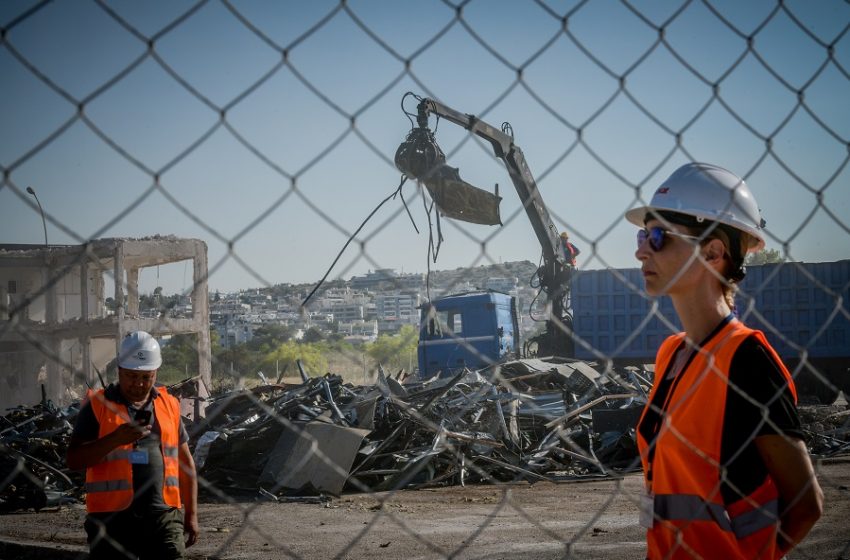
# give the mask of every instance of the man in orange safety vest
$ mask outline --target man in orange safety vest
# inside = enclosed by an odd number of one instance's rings
[[[122,340],[118,357],[118,382],[98,391],[90,392],[79,413],[67,454],[67,464],[71,469],[86,469],[85,491],[88,515],[85,524],[92,559],[132,558],[169,559],[184,558],[185,547],[193,545],[198,538],[197,503],[197,481],[194,463],[188,445],[188,436],[181,420],[179,402],[162,387],[154,387],[157,372],[162,362],[159,343],[148,333],[136,330]]]

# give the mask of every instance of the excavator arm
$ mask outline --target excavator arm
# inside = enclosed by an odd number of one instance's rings
[[[429,115],[435,115],[466,129],[490,143],[496,156],[504,162],[522,204],[542,249],[543,262],[537,272],[541,289],[545,292],[550,313],[546,323],[546,332],[536,338],[538,355],[573,356],[572,319],[568,306],[570,283],[572,268],[564,256],[558,230],[552,220],[520,148],[515,144],[512,136],[472,115],[461,113],[433,99],[423,98],[417,106],[417,125],[397,151],[395,159],[397,167],[406,174],[427,184],[432,177],[440,174],[439,168],[445,168],[445,158],[428,126]],[[461,181],[456,169],[450,168],[456,177],[450,184],[481,191]]]

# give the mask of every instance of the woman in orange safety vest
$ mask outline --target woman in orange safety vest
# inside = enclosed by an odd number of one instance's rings
[[[822,513],[823,496],[802,438],[793,379],[762,333],[746,327],[733,313],[735,284],[744,278],[744,255],[764,248],[763,220],[750,190],[742,179],[721,167],[693,162],[678,169],[656,190],[649,205],[628,211],[625,218],[639,227],[637,255],[649,296],[669,296],[685,331],[668,337],[657,353],[654,385],[638,425],[638,442],[645,480],[645,494],[641,500],[641,522],[647,529],[647,558],[780,558],[803,539]]]

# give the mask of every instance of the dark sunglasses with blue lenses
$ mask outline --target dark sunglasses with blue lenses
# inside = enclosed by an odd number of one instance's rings
[[[661,251],[665,244],[666,236],[670,236],[699,241],[703,238],[700,237],[681,233],[663,228],[664,227],[656,226],[651,228],[646,228],[638,230],[637,235],[637,244],[639,249],[648,240],[651,249],[656,252]]]

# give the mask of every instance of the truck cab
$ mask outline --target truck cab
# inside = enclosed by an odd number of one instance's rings
[[[421,314],[418,348],[418,361],[420,376],[425,379],[439,373],[441,377],[451,376],[462,368],[478,369],[519,356],[519,328],[515,297],[492,290],[451,295],[431,301],[420,306]]]

